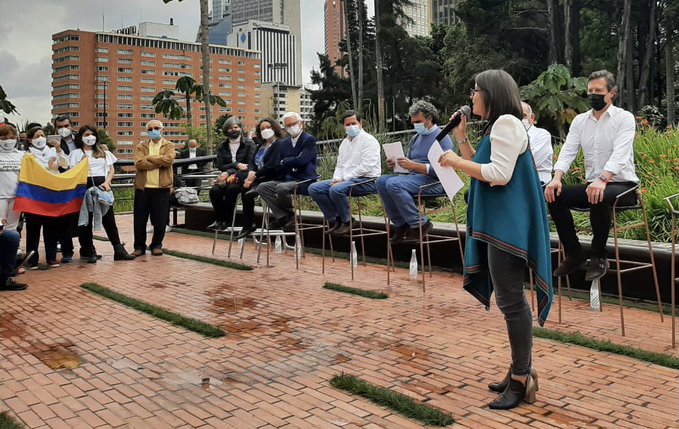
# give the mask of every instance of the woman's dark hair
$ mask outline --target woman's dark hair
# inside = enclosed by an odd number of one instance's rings
[[[488,124],[485,131],[488,132],[496,120],[502,115],[509,114],[514,116],[521,120],[523,117],[523,113],[519,89],[517,84],[510,74],[502,70],[487,70],[476,75],[476,84],[481,91],[480,92],[486,111]]]
[[[255,128],[255,134],[259,144],[260,142],[262,145],[265,141],[261,134],[261,125],[264,121],[270,124],[276,138],[279,139],[283,137],[283,131],[278,122],[270,118],[264,118],[258,122]]]
[[[26,140],[24,143],[24,147],[26,151],[31,147],[31,140],[37,132],[41,130],[44,132],[43,128],[40,126],[34,126],[30,128],[26,131],[27,136]]]
[[[98,132],[96,127],[91,125],[82,125],[79,129],[74,139],[74,143],[77,148],[82,150],[84,146],[84,143],[82,139],[85,131],[91,131],[93,135],[97,138],[95,145],[92,149],[93,151],[92,156],[96,158],[105,158],[105,151],[102,144],[100,142]]]

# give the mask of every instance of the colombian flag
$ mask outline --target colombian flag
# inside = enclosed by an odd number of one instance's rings
[[[33,155],[25,155],[22,162],[14,207],[16,211],[51,217],[56,217],[79,212],[86,191],[89,168],[89,162],[87,157],[75,167],[61,174],[52,174],[38,163]]]

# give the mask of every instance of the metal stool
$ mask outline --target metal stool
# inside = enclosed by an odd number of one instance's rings
[[[530,296],[532,311],[535,312],[534,285],[534,275],[533,271],[529,267],[529,278]],[[558,296],[559,311],[558,309],[558,323],[561,323],[562,319],[562,305],[561,301],[562,289],[562,278],[558,276],[557,280]],[[557,259],[559,265],[564,258],[565,260],[565,251],[562,245],[559,243],[558,248],[550,250],[550,255],[557,254]],[[568,295],[569,300],[572,300],[570,281],[569,276],[566,276],[566,280]]]
[[[215,254],[216,245],[219,233],[230,233],[228,251],[226,256],[231,259],[231,255],[234,233],[240,233],[243,227],[236,227],[235,225],[237,206],[237,201],[233,211],[231,226],[226,228],[220,229],[214,229],[214,236],[212,250],[212,254]],[[243,259],[243,250],[244,246],[241,246],[240,253],[240,259]],[[241,193],[236,198],[240,198],[242,203]]]
[[[349,188],[349,212],[353,215],[353,201],[356,200],[358,220],[358,227],[354,227],[354,221],[353,216],[350,216],[349,233],[350,254],[349,261],[351,269],[351,279],[354,280],[355,276],[353,262],[353,249],[351,245],[357,237],[361,239],[361,249],[363,262],[363,266],[366,266],[365,251],[365,242],[364,238],[373,236],[384,235],[388,234],[386,230],[376,229],[364,228],[362,220],[362,209],[361,198],[367,196],[375,194],[353,195],[355,187],[369,183],[375,182],[378,178],[371,178],[352,184]],[[325,239],[326,233],[329,237],[330,247],[333,261],[334,263],[334,257],[332,235],[328,233],[328,228],[324,228],[323,233],[323,265],[322,272],[325,273]],[[385,225],[387,221],[386,214],[383,209]],[[389,260],[388,258],[387,270],[389,270]]]
[[[426,202],[429,200],[443,197],[447,198],[447,194],[422,194],[429,188],[440,184],[439,180],[419,187],[417,198],[417,202],[419,215],[419,242],[423,292],[426,292],[425,279],[425,273],[424,248],[426,244],[429,270],[429,276],[432,277],[431,256],[430,245],[445,242],[458,242],[462,266],[464,266],[464,254],[457,216],[453,208],[453,216],[456,232],[456,236],[452,237],[441,235],[429,234],[424,238],[422,232],[422,217],[427,214]],[[387,235],[388,257],[394,265],[393,251],[390,236],[390,223],[387,221]],[[387,283],[389,284],[390,280],[390,270],[388,269]],[[392,264],[392,268],[395,269]]]
[[[325,218],[321,224],[305,223],[302,216],[301,205],[301,197],[309,197],[308,192],[300,193],[300,186],[313,183],[321,177],[317,177],[316,179],[309,179],[296,182],[293,189],[293,203],[295,230],[295,253],[296,269],[299,270],[299,258],[305,258],[304,232],[321,228],[323,237],[328,225]],[[300,254],[298,257],[298,251]]]
[[[620,316],[622,336],[625,336],[625,331],[623,307],[622,280],[622,274],[628,272],[651,268],[652,270],[661,322],[664,321],[663,313],[656,267],[651,240],[647,214],[639,188],[639,183],[637,185],[621,193],[616,196],[612,208],[612,215],[613,233],[615,256],[615,268],[610,268],[609,270],[616,273],[619,299]],[[618,237],[618,233],[640,227],[645,228],[650,259],[650,263],[620,259]],[[621,227],[618,227],[617,223],[619,213],[633,210],[641,210],[643,214],[643,221]],[[620,206],[620,199],[633,192],[636,194],[638,203],[635,205]],[[589,208],[571,208],[571,210],[579,212],[589,212]],[[622,264],[632,266],[629,268],[621,268]],[[599,310],[603,311],[603,305],[601,305]]]
[[[288,232],[281,230],[274,230],[270,229],[269,224],[271,210],[270,209],[263,199],[261,200],[263,211],[261,227],[252,234],[257,247],[257,263],[260,264],[261,254],[261,249],[264,242],[264,235],[266,235],[266,267],[270,267],[270,258],[271,236],[277,236],[281,238],[284,250],[286,251],[294,247],[288,246],[286,237],[296,235],[296,232]],[[257,234],[259,236],[259,240],[254,238]],[[297,255],[294,256],[297,260]]]
[[[677,237],[679,234],[679,230],[677,230],[676,221],[677,216],[679,216],[679,205],[673,205],[672,200],[679,200],[679,194],[675,194],[665,198],[665,199],[670,208],[671,218],[671,258],[670,262],[671,266],[671,279],[670,283],[671,291],[671,315],[672,321],[671,325],[672,335],[672,348],[676,348],[676,336],[675,317],[676,309],[675,311],[676,297],[676,285],[679,281],[679,277],[676,276],[676,247]]]

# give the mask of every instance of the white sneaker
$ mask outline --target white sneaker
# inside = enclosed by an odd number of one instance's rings
[[[172,227],[171,229],[170,225],[166,225],[165,232],[168,233],[166,232],[170,232],[172,231]]]

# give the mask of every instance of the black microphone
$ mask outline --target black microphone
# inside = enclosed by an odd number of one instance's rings
[[[470,106],[464,105],[457,111],[453,115],[450,121],[437,136],[436,139],[439,143],[443,139],[456,127],[460,124],[463,115],[469,119],[471,112]]]

